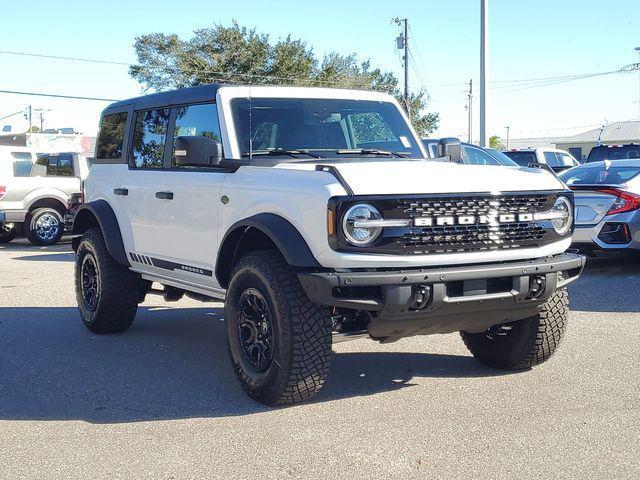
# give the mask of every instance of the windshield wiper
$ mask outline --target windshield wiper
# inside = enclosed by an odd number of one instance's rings
[[[335,152],[340,155],[350,154],[373,155],[388,156],[404,158],[412,158],[405,154],[398,152],[393,152],[384,150],[374,149],[342,149]]]
[[[316,154],[312,153],[306,149],[271,149],[269,150],[258,150],[251,152],[246,152],[242,153],[242,157],[256,156],[273,155],[287,155],[295,158],[295,155],[305,155],[309,156],[313,158],[323,158]]]

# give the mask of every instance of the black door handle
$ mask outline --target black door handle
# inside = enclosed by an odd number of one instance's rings
[[[174,195],[173,192],[156,192],[155,195],[155,197],[159,199],[172,200]]]
[[[126,188],[115,188],[113,191],[114,194],[117,195],[127,196],[128,194],[128,189]]]

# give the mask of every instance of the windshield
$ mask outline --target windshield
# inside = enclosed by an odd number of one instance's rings
[[[586,163],[608,160],[635,159],[640,158],[640,145],[629,144],[631,145],[611,146],[602,146],[594,147],[590,152]]]
[[[569,186],[582,185],[619,185],[625,183],[633,178],[640,173],[640,164],[632,165],[610,165],[608,169],[605,162],[600,162],[590,165],[585,165],[573,168],[559,174],[559,178]]]
[[[230,101],[240,153],[245,157],[252,153],[269,151],[276,153],[290,151],[311,151],[324,157],[334,157],[348,150],[347,154],[357,154],[356,150],[378,150],[422,159],[421,152],[406,122],[394,104],[389,102],[333,99],[240,98]]]

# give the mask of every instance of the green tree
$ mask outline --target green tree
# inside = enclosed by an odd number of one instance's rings
[[[398,84],[398,79],[390,72],[372,67],[370,61],[362,61],[354,54],[344,55],[334,52],[327,54],[320,61],[305,41],[288,36],[272,44],[268,35],[240,26],[235,22],[229,27],[215,25],[211,28],[198,29],[190,39],[184,40],[173,34],[152,33],[137,37],[134,46],[137,55],[138,63],[130,67],[130,75],[144,86],[145,90],[162,90],[187,87],[210,83],[259,84],[278,84],[379,90],[392,94],[403,104],[403,100]],[[412,123],[421,136],[436,130],[440,116],[436,113],[426,113],[427,97],[425,90],[410,95],[409,102]]]
[[[505,148],[501,140],[501,138],[497,135],[495,135],[490,137],[489,142],[489,147],[495,149],[501,150]]]

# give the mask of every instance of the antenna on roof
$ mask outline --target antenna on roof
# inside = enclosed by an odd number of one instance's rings
[[[601,146],[602,144],[601,138],[602,136],[607,123],[606,124],[606,120],[605,119],[605,123],[602,124],[597,138],[595,144],[595,146]]]

